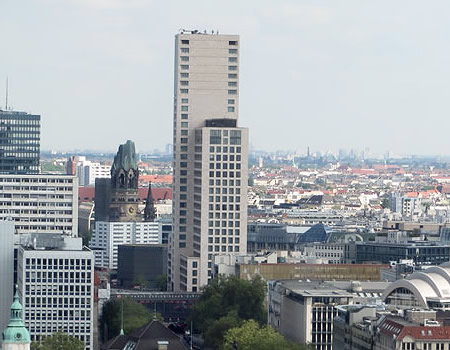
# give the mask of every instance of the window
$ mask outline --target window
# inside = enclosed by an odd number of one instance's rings
[[[181,107],[182,112],[183,111],[188,111],[188,106],[184,105]]]
[[[228,104],[235,104],[235,100],[233,99],[228,99]]]
[[[181,122],[181,127],[183,128],[187,128],[188,126],[188,122]]]
[[[220,144],[221,142],[221,130],[211,130],[210,137],[210,144]]]
[[[188,70],[189,69],[189,65],[181,65],[181,70]]]
[[[237,62],[237,57],[229,57],[228,60],[228,62]]]
[[[187,48],[183,47],[182,49],[181,47],[181,52],[184,53],[189,53],[189,48]]]
[[[180,89],[180,93],[183,94],[187,94],[188,93],[188,89]]]
[[[231,130],[230,133],[230,144],[236,145],[240,145],[241,143],[241,131],[239,130]]]
[[[236,46],[237,46],[238,42],[236,41],[229,41],[229,45]]]
[[[231,74],[228,74],[228,78],[231,79],[237,79],[237,74],[233,73],[229,73]]]
[[[182,62],[189,62],[189,56],[182,56],[180,57]]]
[[[228,82],[228,86],[231,87],[236,87],[237,86],[237,82]]]
[[[237,66],[228,66],[228,70],[231,71],[236,71],[237,70]]]
[[[181,119],[188,119],[188,114],[181,114]]]
[[[182,45],[183,44],[187,44],[188,45],[189,44],[189,40],[181,40]]]
[[[183,86],[188,86],[189,84],[189,82],[187,81],[180,81],[180,85]]]
[[[180,73],[181,78],[189,78],[189,73]]]
[[[237,54],[237,49],[229,49],[229,54]]]
[[[186,98],[182,98],[181,101],[183,103],[188,103],[188,99]],[[189,73],[184,73],[187,74]]]
[[[228,94],[231,95],[236,95],[237,94],[237,90],[228,90]],[[183,90],[182,88],[181,90]],[[187,92],[187,89],[186,90]]]
[[[228,106],[228,112],[235,112],[235,107],[233,106]]]

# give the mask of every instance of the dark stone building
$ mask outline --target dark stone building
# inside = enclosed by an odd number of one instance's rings
[[[131,288],[137,280],[144,280],[148,282],[147,288],[152,289],[157,289],[157,279],[161,276],[167,274],[167,245],[164,244],[160,245],[151,244],[145,245],[133,245],[120,245],[118,251],[118,264],[117,277],[119,285],[125,288]]]
[[[145,207],[144,212],[140,212],[139,207],[139,201],[138,186],[139,174],[134,143],[129,140],[124,144],[120,145],[111,168],[111,179],[96,179],[95,186],[95,221],[118,222],[142,221],[153,222],[156,218],[156,212],[150,184]]]

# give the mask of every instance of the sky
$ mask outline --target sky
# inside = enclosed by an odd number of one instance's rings
[[[268,150],[295,150],[304,154],[308,145],[312,151],[336,151],[340,149],[369,149],[370,153],[450,155],[450,24],[448,17],[450,2],[446,0],[423,1],[415,0],[229,0],[225,1],[83,0],[0,0],[0,105],[5,106],[5,81],[9,77],[9,106],[17,110],[40,114],[42,121],[41,148],[48,150],[86,150],[113,151],[128,139],[135,140],[137,151],[146,152],[164,148],[172,139],[174,36],[180,28],[204,30],[240,35],[240,125],[249,128],[251,149]]]

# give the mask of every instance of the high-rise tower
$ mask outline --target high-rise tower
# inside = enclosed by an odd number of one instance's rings
[[[7,111],[0,110],[0,174],[35,174],[39,173],[40,165],[40,115],[32,115],[27,113],[7,110]]]
[[[169,286],[172,290],[196,291],[210,280],[213,274],[214,256],[218,254],[246,254],[247,235],[248,129],[237,127],[239,102],[239,36],[233,35],[202,34],[197,31],[188,31],[175,36],[175,67],[173,143],[174,158],[173,203],[173,233],[169,242],[169,262],[168,266]]]

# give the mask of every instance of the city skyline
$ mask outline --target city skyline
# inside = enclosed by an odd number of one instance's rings
[[[40,114],[42,118],[42,149],[74,149],[82,146],[95,150],[113,149],[114,145],[132,136],[141,151],[159,148],[171,140],[172,87],[167,76],[173,76],[171,39],[179,28],[215,31],[225,34],[239,34],[245,46],[241,64],[245,72],[241,78],[240,90],[244,99],[240,106],[241,122],[252,130],[250,143],[254,148],[267,150],[288,149],[304,150],[308,145],[315,150],[362,149],[369,147],[374,153],[421,154],[448,155],[449,142],[444,132],[450,125],[450,119],[445,117],[449,108],[445,100],[450,88],[448,83],[450,72],[446,65],[450,53],[445,45],[448,31],[444,14],[450,5],[440,0],[424,7],[417,1],[364,3],[352,1],[316,3],[308,0],[299,4],[293,1],[210,4],[206,2],[158,4],[139,0],[129,1],[70,1],[62,3],[52,0],[31,0],[25,10],[11,1],[1,4],[0,38],[5,49],[0,58],[0,104],[5,105],[5,80],[9,77],[9,105],[15,109]],[[129,124],[125,127],[120,121],[125,115]],[[275,126],[268,122],[275,116],[278,122]]]

